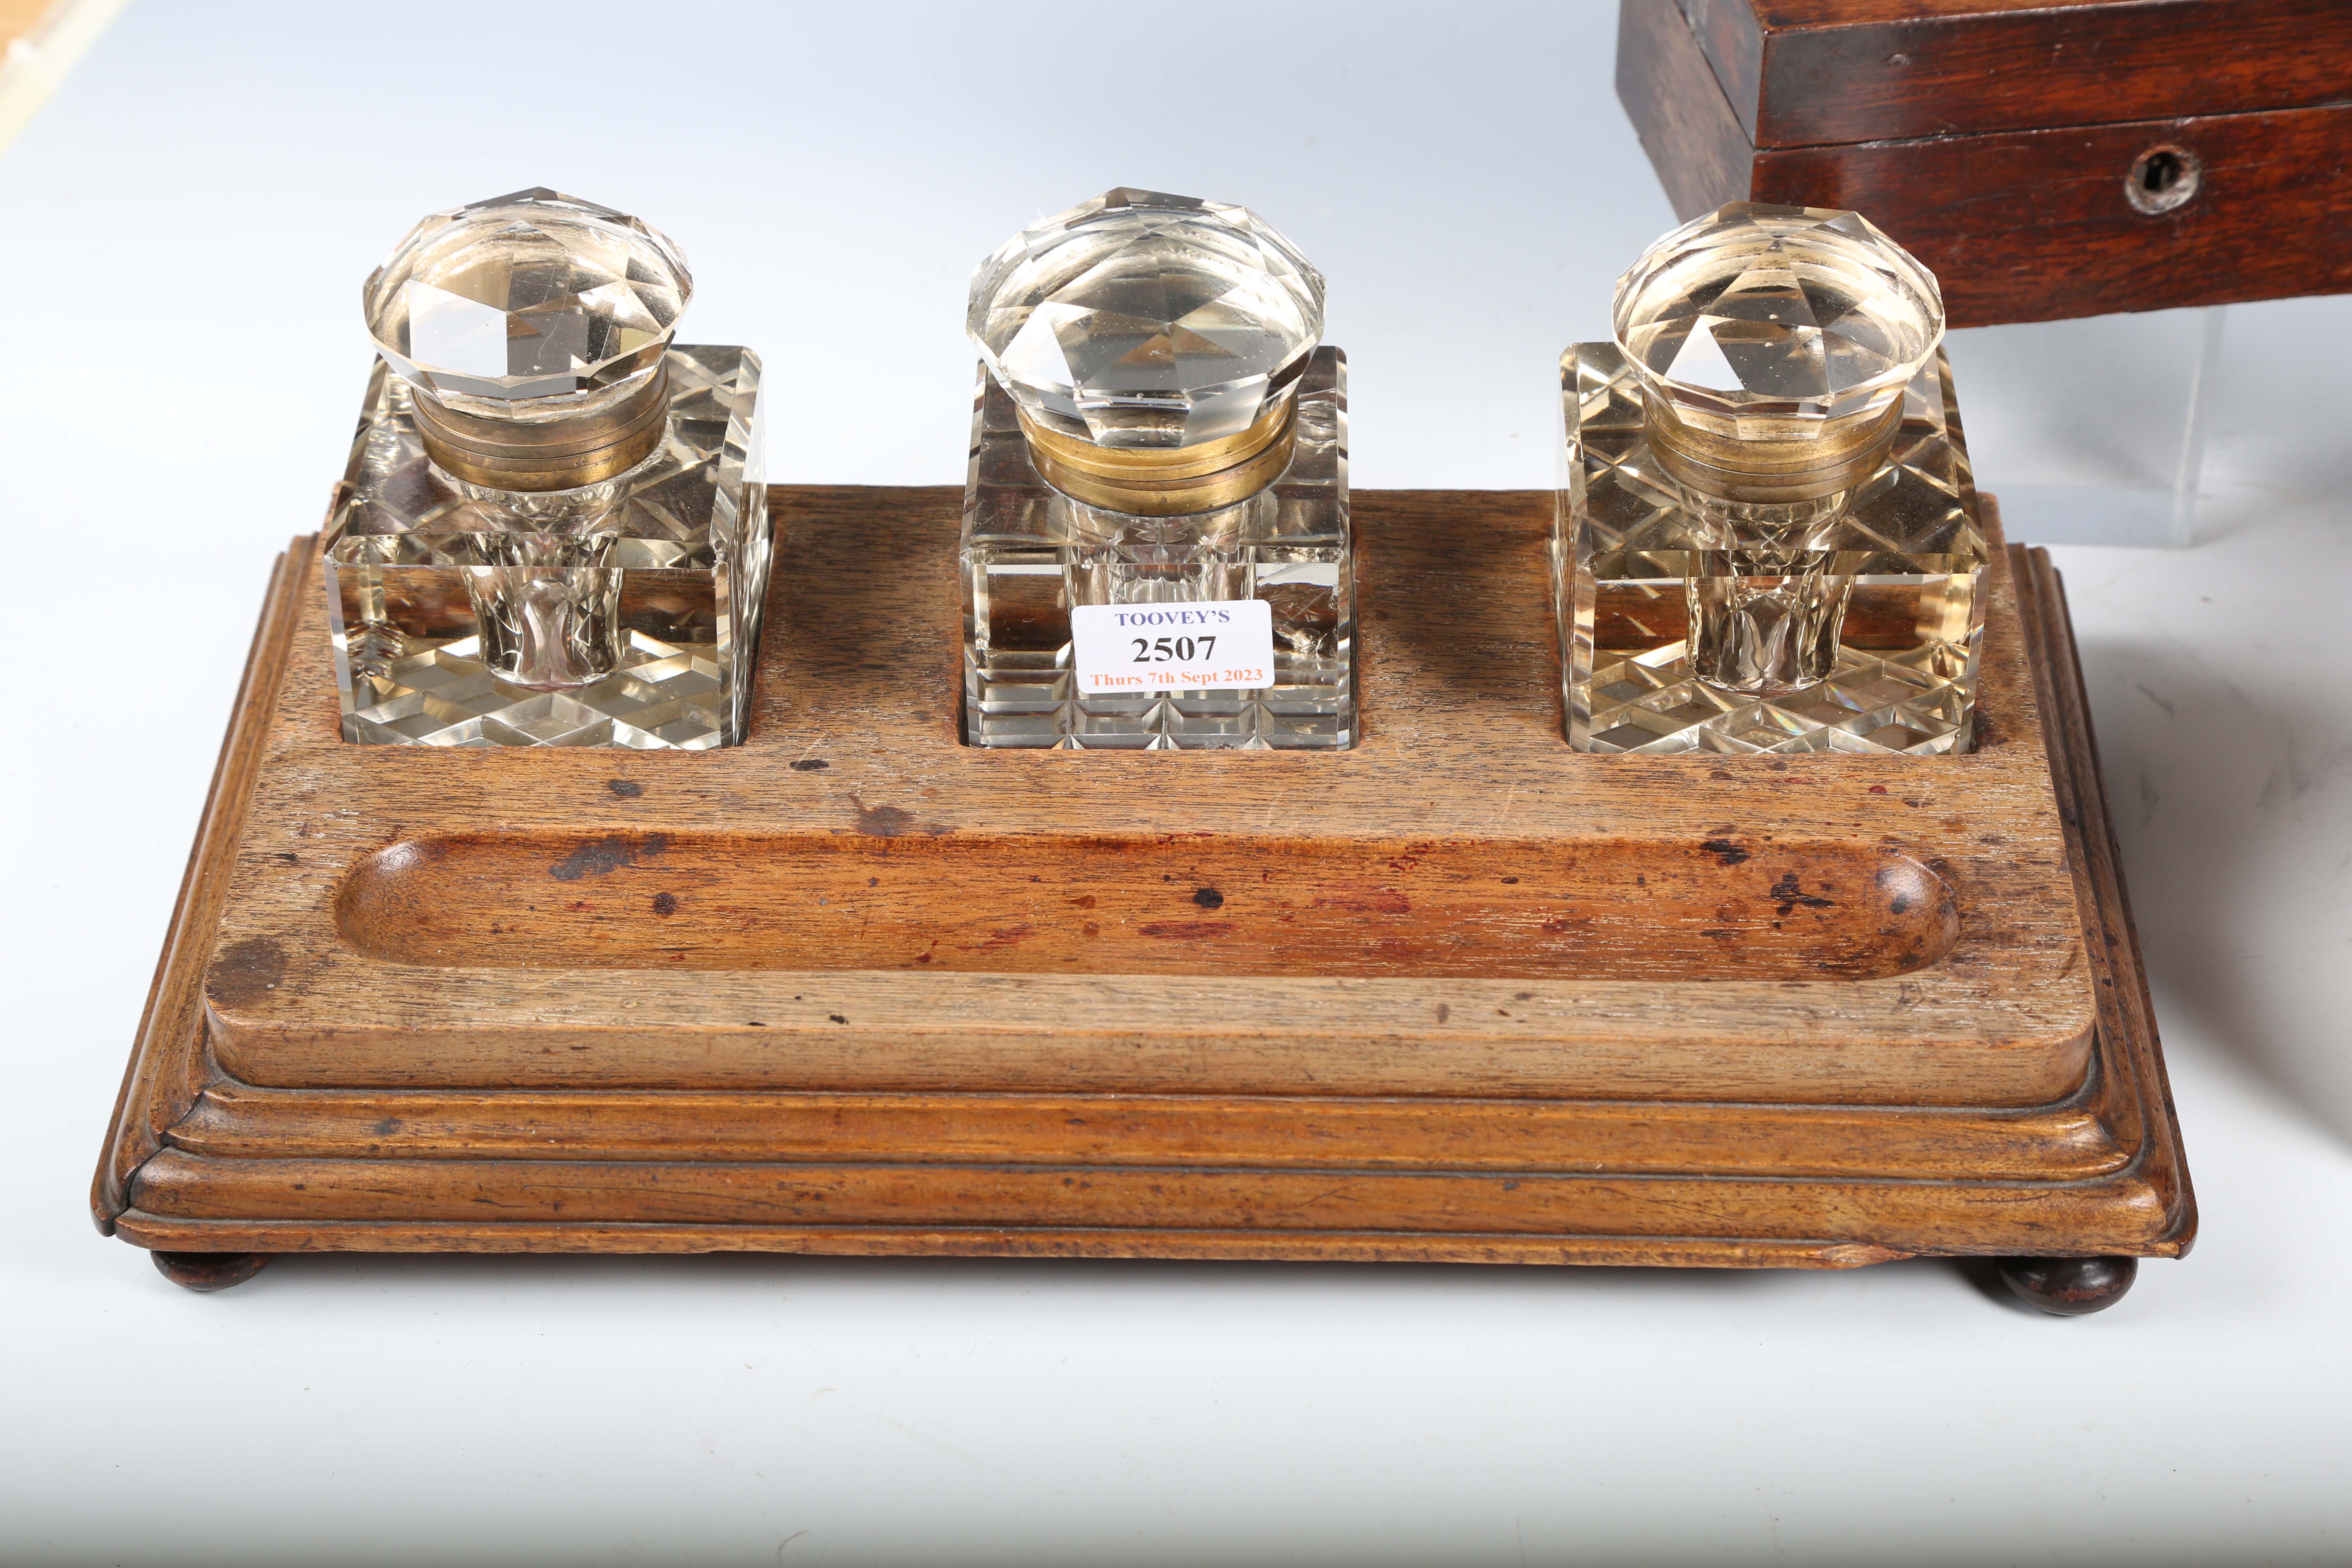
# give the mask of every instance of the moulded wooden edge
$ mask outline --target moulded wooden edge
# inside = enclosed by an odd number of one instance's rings
[[[1703,1237],[1538,1237],[1498,1235],[1408,1236],[1392,1233],[1329,1233],[1307,1242],[1258,1232],[1111,1228],[1035,1230],[984,1226],[867,1227],[568,1225],[449,1226],[392,1224],[338,1226],[263,1222],[167,1222],[135,1213],[123,1215],[120,1233],[136,1245],[159,1250],[502,1254],[694,1254],[754,1252],[861,1257],[1048,1258],[1187,1261],[1442,1263],[1662,1267],[1847,1268],[1901,1259],[1906,1253],[1827,1239],[1745,1240]]]
[[[924,1165],[845,1157],[832,1163],[211,1160],[168,1148],[143,1165],[131,1192],[143,1225],[267,1221],[314,1227],[541,1224],[704,1226],[717,1232],[784,1225],[805,1229],[999,1229],[1027,1233],[1151,1230],[1255,1234],[1310,1258],[1325,1234],[1378,1232],[1405,1242],[1464,1236],[1711,1236],[1727,1240],[1828,1241],[1906,1253],[2095,1254],[2167,1251],[2171,1221],[2165,1193],[2139,1173],[2091,1182],[1895,1181],[1565,1172],[981,1165]]]
[[[2126,1170],[2138,1152],[2117,1142],[2102,1119],[2104,1086],[2096,1076],[2067,1100],[2025,1111],[1618,1100],[1249,1096],[786,1093],[282,1090],[215,1080],[170,1133],[173,1148],[216,1159],[614,1161],[824,1163],[852,1147],[866,1158],[912,1164],[1476,1171],[1547,1170],[1898,1179],[1968,1177],[2041,1182],[2090,1179]]]
[[[273,673],[284,664],[296,623],[287,605],[307,578],[306,556],[299,547],[277,557],[191,852],[113,1112],[90,1196],[93,1216],[101,1233],[110,1233],[131,1173],[160,1148],[164,1130],[188,1110],[207,1076],[204,1057],[201,985],[211,941],[227,889],[227,871],[251,795],[280,684]]]
[[[2101,1017],[2105,1094],[2112,1098],[2115,1117],[2128,1116],[2137,1124],[2125,1131],[2137,1150],[2132,1178],[2145,1183],[2163,1204],[2162,1255],[2181,1256],[2193,1245],[2198,1223],[2196,1205],[2137,937],[2063,582],[2045,549],[2011,545],[2051,736],[2052,773],[2073,837],[2074,863]]]

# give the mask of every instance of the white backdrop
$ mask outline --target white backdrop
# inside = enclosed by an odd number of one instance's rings
[[[2185,553],[2063,551],[2207,1231],[2190,1261],[2150,1266],[2121,1308],[2080,1322],[2027,1316],[1934,1261],[1837,1275],[761,1259],[288,1259],[232,1293],[188,1296],[88,1226],[83,1197],[274,550],[315,522],[347,441],[366,364],[358,283],[417,215],[539,182],[645,214],[688,247],[701,286],[686,337],[759,346],[782,409],[770,463],[782,479],[942,483],[961,478],[971,369],[960,319],[971,264],[1027,219],[1121,182],[1245,200],[1288,231],[1331,277],[1330,337],[1351,353],[1354,476],[1360,487],[1549,485],[1556,351],[1604,327],[1610,281],[1672,217],[1610,89],[1614,8],[1600,0],[1498,6],[309,5],[135,5],[0,163],[0,521],[29,591],[10,599],[6,699],[7,1215],[0,1293],[0,1558],[10,1562],[1070,1563],[2340,1563],[2352,1552],[2346,1488],[2352,1089],[2343,1021],[2352,999],[2352,700],[2343,680],[2352,305],[2303,300],[2233,311],[2200,548]],[[2009,352],[1955,341],[1964,406],[1973,355],[2004,395],[1970,416],[1986,484],[2039,428]]]

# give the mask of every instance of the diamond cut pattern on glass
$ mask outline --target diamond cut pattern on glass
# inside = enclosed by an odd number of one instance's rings
[[[967,327],[987,366],[1029,415],[1110,447],[1192,447],[1243,433],[1290,391],[1322,331],[1324,279],[1288,240],[1248,210],[1234,205],[1120,188],[1027,227],[982,262],[973,276]]]
[[[1850,212],[1739,203],[1696,219],[1660,240],[1618,283],[1614,310],[1618,345],[1632,362],[1651,373],[1660,394],[1697,412],[1831,419],[1864,411],[1908,383],[1940,339],[1944,321],[1939,290],[1931,274],[1866,220]]]
[[[344,737],[358,742],[451,746],[583,745],[696,750],[737,742],[743,735],[768,579],[772,542],[758,425],[759,358],[746,349],[689,345],[668,353],[667,429],[655,455],[613,485],[613,499],[581,535],[577,513],[555,508],[542,520],[517,511],[535,498],[465,490],[430,464],[416,432],[408,384],[379,362],[322,547]],[[614,600],[620,629],[615,667],[604,679],[555,691],[500,680],[483,662],[478,587],[520,554],[547,556],[560,544],[567,593]]]
[[[363,292],[369,326],[379,353],[404,375],[464,410],[496,415],[519,403],[559,399],[532,412],[572,416],[626,396],[659,363],[693,289],[686,258],[676,244],[635,217],[539,186],[434,214],[418,224],[368,280]]]
[[[1975,493],[1945,358],[1938,352],[1905,387],[1903,422],[1888,465],[1855,490],[1850,508],[1822,541],[1829,571],[1856,579],[1834,668],[1825,681],[1769,700],[1714,690],[1693,678],[1686,655],[1689,581],[1700,569],[1707,538],[1647,448],[1638,379],[1614,344],[1579,344],[1561,358],[1569,477],[1554,520],[1553,561],[1570,742],[1589,752],[1770,753],[1823,751],[1930,755],[1967,749],[1977,679],[1987,546],[1975,520]]]

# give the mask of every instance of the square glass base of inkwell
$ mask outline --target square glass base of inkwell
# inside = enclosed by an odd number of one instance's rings
[[[1295,454],[1280,479],[1244,501],[1217,510],[1176,517],[1140,517],[1081,504],[1047,484],[1031,462],[1013,398],[982,371],[961,527],[964,740],[971,745],[996,748],[1121,749],[1346,749],[1355,739],[1353,585],[1347,479],[1345,362],[1340,351],[1327,346],[1313,353],[1297,392]],[[1169,691],[1088,692],[1077,688],[1071,613],[1076,606],[1172,605],[1254,599],[1267,605],[1272,632],[1272,685]]]
[[[1947,362],[1940,350],[1908,384],[1891,456],[1828,524],[1760,550],[1693,508],[1648,448],[1641,388],[1614,343],[1580,343],[1561,356],[1567,472],[1559,498],[1551,547],[1569,742],[1591,752],[1845,752],[1920,755],[1968,751],[1978,671],[1987,551]],[[1699,679],[1701,672],[1780,663],[1824,672],[1797,689],[1766,693]]]
[[[557,745],[699,750],[742,740],[772,543],[756,421],[760,358],[740,346],[674,346],[666,356],[669,387],[665,437],[650,458],[606,484],[528,496],[465,485],[427,460],[406,384],[377,362],[351,458],[324,535],[324,557],[344,739],[356,742],[467,747]]]

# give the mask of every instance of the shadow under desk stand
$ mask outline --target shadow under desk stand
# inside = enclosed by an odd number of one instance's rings
[[[958,745],[955,490],[777,487],[781,550],[748,742],[702,753],[376,748],[341,743],[312,542],[281,560],[93,1190],[95,1218],[195,1289],[231,1283],[278,1251],[769,1251],[1842,1268],[1921,1254],[2012,1258],[2009,1278],[2044,1308],[2081,1310],[2121,1291],[2133,1258],[2185,1252],[2195,1220],[2057,579],[2044,554],[2008,549],[1990,568],[1979,751],[1964,758],[1583,756],[1563,743],[1546,584],[1548,493],[1376,492],[1359,495],[1363,742],[1345,753],[1000,752]]]

